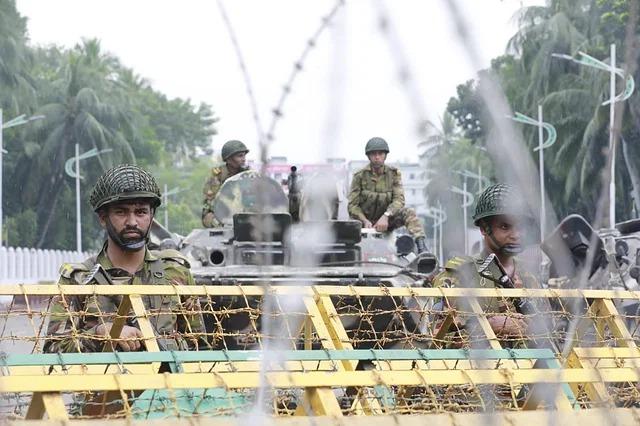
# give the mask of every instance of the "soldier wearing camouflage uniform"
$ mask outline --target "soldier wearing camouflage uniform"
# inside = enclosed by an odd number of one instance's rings
[[[425,234],[423,227],[414,210],[404,206],[405,201],[400,171],[396,168],[384,164],[389,150],[387,142],[383,138],[375,137],[366,142],[365,153],[371,163],[354,174],[348,199],[348,210],[351,217],[361,221],[365,228],[374,228],[381,233],[405,226],[415,239],[418,253],[426,251]]]
[[[204,199],[202,213],[202,222],[204,227],[219,227],[222,225],[215,219],[213,207],[213,201],[221,186],[228,178],[246,170],[246,155],[249,151],[245,144],[237,140],[230,140],[224,144],[221,153],[222,158],[225,164],[218,166],[212,168],[211,173],[204,185],[203,192]]]
[[[479,196],[473,218],[475,225],[479,227],[483,238],[483,248],[480,254],[470,257],[456,257],[446,262],[445,270],[433,279],[433,287],[458,287],[495,288],[500,287],[498,277],[479,275],[478,268],[490,254],[494,254],[513,283],[514,288],[542,288],[535,276],[523,269],[522,264],[515,255],[523,251],[522,239],[525,226],[533,221],[521,196],[512,186],[500,183],[490,186]],[[504,345],[511,346],[532,333],[531,320],[518,311],[514,300],[491,298],[484,300],[480,300],[480,304],[487,317],[494,332]],[[532,299],[536,312],[550,312],[550,306],[545,299]],[[440,308],[448,310],[454,307],[454,299],[442,301],[438,304]],[[455,326],[460,330],[464,330],[467,320],[459,316],[455,320]]]
[[[137,166],[121,165],[108,170],[100,177],[91,194],[90,201],[108,235],[107,240],[98,255],[77,264],[63,264],[58,284],[67,285],[108,284],[153,285],[194,285],[188,262],[177,250],[151,251],[145,246],[155,210],[161,203],[160,191],[152,175]],[[47,340],[44,347],[45,352],[102,352],[123,296],[82,296],[62,297],[58,296],[52,302]],[[201,340],[205,332],[198,302],[194,299],[181,298],[177,296],[148,296],[143,298],[146,311],[156,335],[160,348],[164,350],[185,350],[208,345]],[[107,348],[125,351],[143,350],[142,335],[132,311],[119,337]]]

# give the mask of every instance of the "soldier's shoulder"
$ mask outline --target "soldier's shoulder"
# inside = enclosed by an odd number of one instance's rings
[[[78,275],[83,275],[90,272],[96,261],[96,257],[91,257],[82,262],[67,262],[62,264],[59,269],[59,274],[61,283],[82,282],[78,279]]]
[[[445,264],[445,270],[451,272],[455,272],[467,267],[476,265],[476,259],[470,256],[455,256],[447,261]]]
[[[181,253],[177,250],[173,249],[166,249],[162,250],[153,250],[152,253],[154,255],[164,262],[169,262],[177,265],[186,269],[190,269],[190,264],[187,258]]]
[[[366,172],[369,168],[370,167],[366,166],[359,169],[354,173],[354,177],[356,176],[360,176]]]
[[[475,271],[476,260],[472,257],[468,256],[457,256],[450,259],[445,263],[444,270],[434,277],[432,281],[434,287],[456,287],[459,279],[461,275],[465,275],[463,271],[468,271],[472,272]]]
[[[221,175],[223,172],[223,165],[217,165],[211,168],[211,175],[216,176]]]

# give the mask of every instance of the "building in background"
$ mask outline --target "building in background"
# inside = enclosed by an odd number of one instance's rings
[[[306,176],[308,177],[317,172],[326,172],[330,173],[337,178],[343,188],[347,188],[348,181],[347,164],[345,159],[341,158],[329,158],[326,163],[292,163],[288,161],[287,157],[272,157],[268,160],[268,164],[263,168],[260,163],[253,161],[249,161],[248,164],[251,169],[263,171],[266,175],[283,184],[285,191],[287,191],[286,184],[287,178],[291,171],[291,166],[296,166],[298,174],[303,178]]]

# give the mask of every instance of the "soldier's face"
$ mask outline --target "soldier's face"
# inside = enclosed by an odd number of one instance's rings
[[[129,203],[118,203],[111,205],[99,216],[101,224],[105,229],[109,220],[114,230],[123,242],[132,242],[139,241],[144,238],[148,231],[153,217],[152,209],[149,203],[139,202],[133,202]]]
[[[487,247],[494,251],[496,251],[503,247],[508,246],[514,247],[522,245],[522,227],[519,221],[514,217],[503,215],[491,217],[489,225],[491,229],[491,234],[492,238],[488,235],[485,229],[481,228],[482,233]]]
[[[237,169],[244,168],[246,164],[246,152],[240,152],[242,153],[235,154],[227,159],[227,163],[229,167],[233,169]]]
[[[386,159],[387,153],[384,151],[372,151],[367,155],[371,164],[375,167],[379,167],[383,165]]]

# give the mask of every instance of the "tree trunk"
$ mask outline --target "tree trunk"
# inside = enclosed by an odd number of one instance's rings
[[[46,239],[50,225],[54,216],[59,198],[60,191],[56,189],[53,201],[51,204],[46,221],[41,233],[41,236],[37,244],[37,248],[42,248],[46,240]]]
[[[631,156],[629,145],[623,135],[621,133],[620,138],[622,145],[622,153],[632,186],[632,191],[634,200],[634,204],[636,211],[640,212],[640,176],[634,161],[630,158]]]
[[[41,231],[41,235],[37,244],[37,248],[42,248],[46,240],[49,228],[56,211],[58,200],[63,186],[65,157],[67,146],[75,144],[70,130],[71,126],[68,124],[65,129],[57,154],[53,161],[56,165],[53,170],[52,185],[52,190],[48,192],[49,196],[42,197],[37,206],[38,217],[40,218],[46,215],[45,224]],[[42,211],[47,212],[41,216]]]

